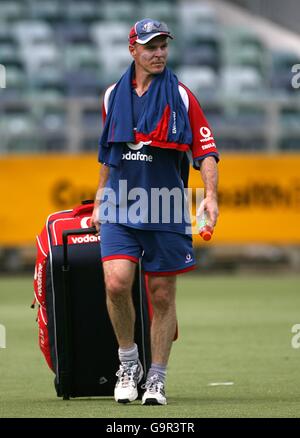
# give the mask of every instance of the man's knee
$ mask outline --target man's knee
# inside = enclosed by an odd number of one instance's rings
[[[152,293],[152,303],[154,307],[154,308],[158,308],[162,310],[167,310],[173,301],[170,296],[170,294],[165,290],[159,289]]]
[[[153,279],[150,290],[151,294],[152,303],[154,307],[162,310],[166,310],[174,303],[175,299],[175,282],[170,279],[160,278],[156,278],[155,280]]]
[[[123,278],[117,275],[106,278],[105,281],[106,291],[109,296],[113,298],[118,296],[125,295],[131,292],[131,284],[129,280],[130,279]]]
[[[104,262],[103,265],[105,284],[107,294],[111,297],[116,297],[120,296],[125,295],[131,292],[134,276],[135,268],[135,264],[126,260],[114,260]]]

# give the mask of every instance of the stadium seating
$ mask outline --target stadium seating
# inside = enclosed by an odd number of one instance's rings
[[[45,102],[41,105],[37,107],[37,116],[39,125],[42,129],[50,132],[54,131],[56,132],[65,130],[63,129],[67,121],[67,116],[66,111],[64,107],[59,100],[56,102]]]
[[[25,12],[24,10],[24,6],[25,5],[20,2],[16,1],[1,1],[0,4],[0,21],[5,22],[3,23],[12,22],[19,20],[23,17]]]
[[[178,7],[179,8],[178,13],[181,26],[184,28],[186,33],[193,33],[196,29],[208,24],[216,26],[218,23],[217,14],[215,8],[207,2],[181,2]]]
[[[28,92],[29,96],[37,101],[41,99],[55,100],[59,98],[62,98],[66,96],[66,85],[63,79],[63,73],[58,71],[57,70],[56,75],[52,74],[49,75],[45,73],[43,74],[40,73],[34,80],[34,84],[29,83]]]
[[[1,97],[5,100],[11,98],[17,99],[23,96],[26,92],[28,83],[26,74],[23,69],[21,65],[11,65],[6,67],[6,89],[0,91],[3,97]]]
[[[154,17],[158,20],[163,21],[168,23],[168,25],[173,32],[175,31],[174,27],[176,26],[177,20],[177,13],[176,6],[171,8],[169,3],[162,0],[161,2],[154,3],[150,2],[146,2],[142,8],[142,17]]]
[[[84,0],[74,0],[66,3],[66,17],[69,23],[75,22],[80,23],[91,24],[96,21],[101,19],[105,19],[105,15],[103,9],[100,2]]]
[[[141,17],[149,16],[167,22],[176,39],[170,43],[169,56],[169,65],[176,73],[181,81],[190,87],[207,109],[208,117],[220,140],[220,148],[260,150],[259,141],[266,144],[258,129],[259,122],[267,126],[267,117],[264,99],[271,104],[276,98],[288,105],[282,108],[276,104],[279,112],[280,126],[284,133],[279,143],[282,150],[300,149],[299,116],[298,102],[300,94],[299,90],[292,87],[291,65],[300,63],[299,58],[288,50],[272,51],[266,47],[261,37],[245,27],[236,26],[226,27],[221,25],[214,5],[210,1],[135,0],[118,0],[113,2],[108,0],[0,0],[0,62],[6,69],[6,88],[1,90],[0,110],[7,122],[10,138],[2,136],[0,140],[0,151],[35,149],[34,137],[40,128],[45,134],[45,140],[40,142],[41,150],[61,150],[73,147],[64,143],[68,137],[68,116],[73,99],[79,99],[76,104],[82,107],[83,151],[97,148],[95,134],[86,135],[98,119],[99,97],[107,86],[118,79],[131,60],[128,50],[127,36],[130,26]],[[17,104],[20,99],[30,99],[35,115],[6,113],[10,103]],[[252,142],[243,135],[240,142],[236,135],[230,137],[228,129],[243,129],[249,125],[253,128]],[[24,130],[24,142],[22,147],[18,129]],[[91,108],[86,108],[86,99],[95,99]],[[232,101],[240,110],[232,112]],[[252,107],[239,105],[245,102],[252,103]],[[67,99],[61,112],[58,107]],[[285,129],[294,129],[290,136]]]
[[[59,22],[64,21],[64,11],[62,7],[62,2],[58,0],[43,0],[42,2],[38,0],[31,0],[29,3],[29,15],[34,19],[42,21],[48,23],[49,25],[53,24],[57,24]]]
[[[280,122],[283,128],[290,129],[299,129],[300,113],[300,105],[296,106],[291,106],[293,105],[286,106],[286,105],[281,109],[280,114]]]
[[[64,47],[64,66],[67,71],[82,71],[83,73],[87,70],[91,70],[94,71],[100,68],[100,64],[98,60],[95,56],[96,52],[96,48],[90,44],[80,43],[70,44]]]
[[[191,33],[183,36],[182,48],[183,52],[183,63],[187,65],[204,66],[208,66],[212,68],[217,72],[219,70],[221,63],[221,32],[213,26],[205,24]]]
[[[248,66],[256,68],[263,74],[265,74],[268,59],[265,47],[263,43],[259,37],[248,30],[243,28],[242,29],[238,27],[239,28],[226,28],[224,35],[224,60],[225,64],[232,65]]]
[[[274,92],[280,94],[290,93],[294,93],[299,90],[292,88],[292,79],[293,75],[291,67],[296,64],[300,64],[300,60],[295,54],[288,51],[271,51],[271,60],[272,60],[270,72],[270,78],[271,86]]]
[[[126,23],[121,23],[117,21],[113,21],[109,22],[104,22],[94,23],[91,28],[91,35],[96,44],[101,48],[109,46],[113,46],[121,44],[127,47],[127,38],[129,29]]]
[[[35,20],[26,20],[16,23],[13,29],[13,31],[19,43],[22,47],[29,45],[36,45],[49,42],[49,41],[53,41],[54,33],[50,25],[43,21]]]
[[[288,105],[286,104],[281,108],[279,121],[280,125],[281,136],[279,140],[279,149],[286,151],[299,151],[300,131],[299,125],[300,117],[300,103],[293,105],[290,102]]]
[[[90,71],[84,71],[86,72],[78,71],[73,71],[65,75],[65,93],[67,97],[87,97],[89,96],[95,98],[100,95],[103,88],[103,83],[100,79],[94,72]]]
[[[102,8],[103,12],[103,21],[108,22],[112,21],[115,22],[127,23],[127,29],[129,25],[131,25],[138,20],[137,9],[134,3],[129,1],[116,1],[114,2],[108,2],[104,4]]]
[[[221,72],[221,85],[222,91],[225,95],[234,96],[238,96],[245,95],[262,93],[263,89],[263,80],[257,69],[250,67],[231,66],[229,67],[224,67]]]
[[[29,104],[17,103],[19,104],[9,104],[6,108],[4,113],[2,113],[0,126],[2,135],[2,147],[7,153],[19,151],[25,152],[31,150],[34,146],[37,147],[36,137],[36,126],[34,118],[31,113]]]
[[[213,69],[209,67],[205,66],[203,67],[187,66],[181,68],[177,70],[177,74],[181,81],[194,91],[196,95],[203,96],[203,95],[208,96],[206,95],[212,96],[216,94],[218,77]]]

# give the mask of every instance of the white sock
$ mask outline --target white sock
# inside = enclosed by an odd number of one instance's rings
[[[157,374],[159,378],[159,380],[163,383],[165,383],[166,375],[167,371],[167,367],[163,365],[152,363],[150,368],[148,372],[147,379],[148,379],[154,375]]]
[[[121,363],[124,362],[132,361],[137,362],[138,360],[138,349],[136,344],[134,342],[133,346],[125,349],[123,348],[119,348],[118,351],[119,359]]]

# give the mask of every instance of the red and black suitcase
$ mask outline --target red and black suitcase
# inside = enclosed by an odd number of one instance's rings
[[[107,311],[99,238],[95,236],[95,229],[87,227],[93,210],[93,203],[85,200],[81,205],[73,209],[52,214],[48,217],[47,222],[41,233],[37,238],[37,254],[34,281],[35,300],[38,306],[39,344],[49,366],[55,372],[55,386],[58,396],[63,398],[91,396],[108,396],[113,395],[116,378],[115,374],[119,366],[117,341]],[[146,280],[139,265],[138,265],[133,288],[133,299],[136,312],[135,340],[138,345],[140,357],[144,370],[148,371],[151,361],[150,334],[151,307],[146,288]]]

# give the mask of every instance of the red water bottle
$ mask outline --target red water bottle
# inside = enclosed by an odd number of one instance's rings
[[[198,221],[199,235],[204,239],[202,240],[208,241],[211,239],[213,232],[213,227],[212,227],[209,225],[208,225],[206,212],[205,211],[199,216]]]

